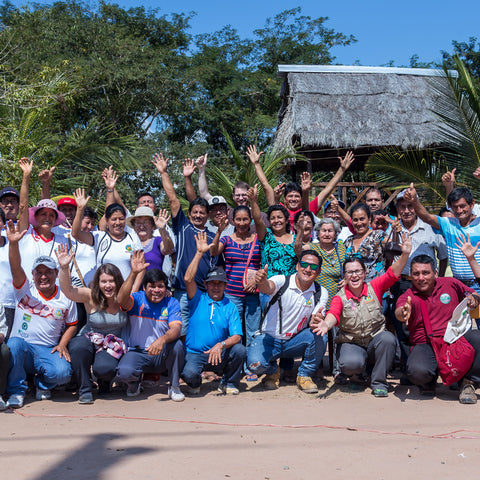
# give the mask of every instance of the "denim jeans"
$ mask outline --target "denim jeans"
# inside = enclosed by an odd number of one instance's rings
[[[119,380],[126,383],[139,382],[142,374],[147,372],[154,373],[161,373],[168,370],[171,386],[175,387],[179,386],[180,373],[184,364],[184,349],[181,340],[177,339],[164,345],[164,347],[160,355],[149,355],[147,351],[143,350],[131,350],[121,357],[120,361],[117,368],[117,376]]]
[[[242,344],[238,343],[229,348],[222,351],[222,361],[220,365],[214,366],[208,363],[209,354],[188,352],[185,353],[185,365],[181,377],[190,387],[196,388],[200,386],[202,382],[201,373],[206,369],[213,372],[223,374],[222,382],[228,386],[239,387],[240,380],[242,372],[242,368],[246,358],[246,349]]]
[[[238,310],[241,318],[245,325],[244,334],[246,348],[249,347],[253,339],[254,334],[259,330],[260,326],[261,310],[259,296],[258,294],[247,294],[242,297],[234,296],[229,294],[225,294],[228,299],[233,303],[234,303]]]
[[[63,357],[61,359],[58,352],[50,353],[53,347],[33,345],[18,337],[13,337],[8,340],[7,344],[10,349],[10,366],[7,383],[7,394],[12,395],[16,394],[25,395],[28,386],[24,383],[28,374],[35,374],[35,382],[38,387],[45,390],[49,390],[58,385],[64,384],[68,382],[72,373],[72,368],[69,362]]]
[[[180,304],[182,323],[182,328],[181,335],[183,338],[186,334],[189,321],[190,314],[188,302],[188,298],[186,290],[180,290],[176,289],[174,293],[174,298],[178,300]]]
[[[254,337],[253,341],[248,350],[248,359],[247,364],[249,369],[254,373],[260,375],[264,373],[269,374],[274,374],[277,370],[276,360],[280,358],[297,358],[303,356],[303,360],[298,370],[298,376],[307,377],[313,375],[319,367],[322,361],[326,350],[327,342],[327,335],[322,336],[314,334],[308,327],[291,338],[284,340],[277,339],[267,334],[260,334]]]

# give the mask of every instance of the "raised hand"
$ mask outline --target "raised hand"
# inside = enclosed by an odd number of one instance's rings
[[[258,203],[258,186],[256,183],[254,186],[249,188],[247,192],[247,196],[251,204],[253,202]]]
[[[167,173],[168,161],[169,161],[168,157],[167,159],[164,158],[162,153],[155,153],[153,156],[152,162],[153,164],[157,169],[160,174]]]
[[[479,179],[480,181],[480,166],[478,167],[477,167],[475,171],[473,173],[474,178]]]
[[[408,295],[406,303],[403,305],[401,313],[402,317],[402,320],[407,323],[407,326],[411,315],[411,297],[409,296]]]
[[[142,250],[135,250],[131,255],[131,259],[130,261],[131,265],[131,269],[133,273],[138,274],[145,270],[150,264],[145,262],[144,251]]]
[[[196,164],[199,169],[203,169],[206,168],[208,154],[207,153],[201,156],[196,159]]]
[[[19,161],[19,165],[24,175],[31,175],[33,168],[33,160],[29,161],[28,157],[22,157]]]
[[[455,168],[451,170],[453,171],[448,171],[442,175],[442,182],[446,187],[450,185],[453,190],[453,187],[455,183],[455,176],[456,168]]]
[[[460,249],[467,259],[473,259],[480,245],[480,240],[474,247],[471,243],[470,238],[470,234],[467,233],[467,237],[466,240],[462,233],[459,237],[455,237],[458,243],[455,243],[455,246]]]
[[[158,216],[157,218],[154,218],[156,228],[161,229],[165,228],[170,218],[170,214],[168,210],[164,209],[159,211]]]
[[[105,183],[106,188],[110,190],[112,190],[115,188],[118,178],[117,172],[113,170],[113,166],[111,165],[110,164],[109,168],[104,170],[102,174],[102,177]]]
[[[67,245],[61,244],[60,243],[55,251],[55,253],[60,267],[68,267],[68,266],[73,258],[75,254],[71,251],[69,252]]]
[[[193,174],[196,168],[195,163],[193,159],[188,158],[183,160],[183,173],[184,177],[191,177]]]
[[[90,196],[86,197],[85,196],[85,189],[81,188],[77,188],[74,193],[74,197],[77,205],[77,209],[83,209],[87,206],[88,202],[91,197]]]
[[[405,234],[400,234],[401,240],[402,241],[401,245],[402,253],[410,254],[412,249],[412,243],[411,236],[407,233],[403,233]]]
[[[23,237],[26,234],[27,230],[21,231],[20,232],[20,227],[18,224],[14,225],[13,221],[9,220],[6,225],[6,229],[7,237],[10,243],[18,243]]]
[[[207,236],[205,232],[200,232],[195,236],[197,251],[198,252],[203,254],[207,252],[213,247],[213,243],[208,245],[207,240]]]
[[[39,172],[38,177],[42,183],[49,182],[50,182],[53,175],[53,173],[56,167],[54,166],[49,169],[43,169],[43,170]]]
[[[329,209],[330,209],[335,212],[336,211],[338,210],[339,203],[337,197],[336,199],[335,195],[331,194],[330,197],[330,202]]]
[[[247,149],[246,153],[252,164],[254,164],[254,165],[259,163],[260,156],[265,152],[262,151],[258,153],[257,154],[256,146],[254,145],[250,145]]]
[[[403,198],[404,198],[405,201],[412,203],[416,201],[417,199],[417,193],[413,183],[413,181],[408,188],[406,190]]]
[[[268,276],[268,264],[266,264],[265,267],[258,270],[257,270],[256,274],[255,279],[256,284],[260,284],[267,280]]]
[[[281,183],[275,187],[273,191],[274,195],[275,204],[281,203],[280,202],[280,200],[283,193],[286,185],[285,183]]]
[[[310,173],[305,171],[306,172],[302,172],[301,177],[301,187],[302,191],[310,190],[312,186],[312,182]]]
[[[340,161],[340,166],[343,168],[341,169],[347,170],[353,162],[355,158],[353,153],[352,151],[348,151],[345,156],[346,157],[337,157]]]

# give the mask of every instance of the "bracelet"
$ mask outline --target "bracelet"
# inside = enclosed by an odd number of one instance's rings
[[[107,189],[106,192],[110,193],[114,192],[114,189]]]

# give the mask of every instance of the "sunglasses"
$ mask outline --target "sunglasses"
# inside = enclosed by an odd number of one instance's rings
[[[310,267],[311,270],[314,271],[318,270],[319,266],[318,264],[310,263],[302,261],[300,261],[300,267],[306,269],[304,268]]]

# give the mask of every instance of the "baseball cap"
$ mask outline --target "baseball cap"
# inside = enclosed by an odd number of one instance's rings
[[[57,265],[55,261],[52,257],[48,256],[40,256],[35,259],[35,260],[32,267],[32,273],[38,266],[43,265],[50,269],[57,269]]]
[[[345,209],[345,203],[341,200],[337,200],[339,205],[342,209]],[[324,206],[324,211],[328,210],[329,207],[331,203],[331,201],[327,201]]]
[[[16,196],[19,200],[19,193],[15,188],[11,187],[4,187],[0,192],[0,199],[4,197],[5,196]]]
[[[57,202],[57,207],[61,206],[62,205],[70,205],[76,207],[77,207],[77,205],[75,199],[69,196],[68,196],[60,198]]]
[[[225,272],[223,268],[221,267],[215,267],[208,272],[205,280],[206,282],[213,281],[221,281],[227,283],[227,277]]]
[[[213,196],[208,202],[209,207],[209,211],[213,206],[224,204],[227,206],[227,203],[224,197],[222,196]]]

